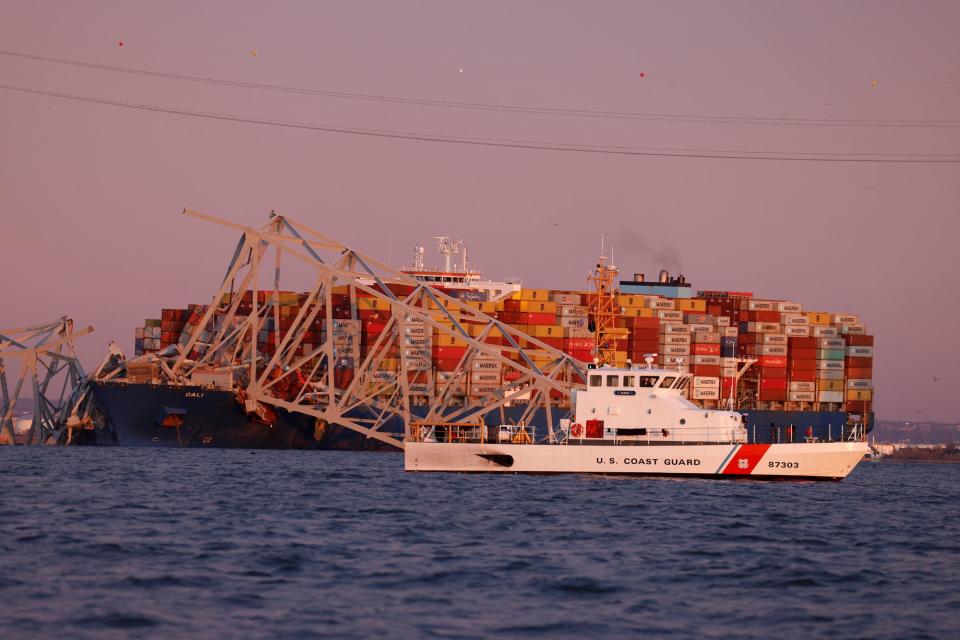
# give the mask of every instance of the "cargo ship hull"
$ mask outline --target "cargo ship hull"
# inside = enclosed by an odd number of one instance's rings
[[[267,424],[246,413],[230,391],[161,385],[103,382],[95,381],[91,383],[97,407],[102,417],[97,429],[77,444],[113,445],[130,447],[288,449],[325,450],[397,450],[389,445],[338,425],[326,425],[307,415],[277,410],[275,420]]]

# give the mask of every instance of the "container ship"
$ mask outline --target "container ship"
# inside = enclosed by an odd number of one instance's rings
[[[487,281],[468,261],[464,244],[437,237],[443,267],[426,268],[423,247],[415,248],[413,264],[401,272],[584,364],[624,368],[643,362],[690,375],[683,395],[700,408],[740,411],[751,442],[781,443],[810,438],[827,441],[842,439],[852,426],[872,428],[874,338],[856,314],[805,309],[799,302],[755,297],[750,291],[696,291],[684,276],[661,271],[654,280],[637,273],[627,280],[601,256],[585,290],[526,289],[519,280]],[[307,325],[297,324],[297,354],[306,354],[331,336],[336,362],[330,378],[339,390],[353,382],[355,364],[366,356],[386,327],[392,310],[383,299],[346,286],[333,291],[330,309],[309,309],[308,293],[291,291],[245,291],[208,304],[165,310],[135,330],[136,359],[127,360],[116,350],[90,382],[96,402],[95,429],[85,433],[84,444],[133,446],[331,449],[390,449],[390,445],[347,428],[284,408],[254,407],[243,397],[249,375],[243,366],[216,370],[194,370],[190,378],[172,383],[162,355],[180,352],[199,358],[217,321],[231,305],[239,316],[267,308],[256,339],[257,350],[269,357],[285,344],[285,335],[305,314],[314,319]],[[467,349],[455,337],[412,321],[402,327],[402,340],[378,366],[384,388],[397,388],[399,371],[408,371],[412,416],[426,416],[438,396],[474,402],[509,383],[508,374],[498,361],[476,361],[466,377],[454,374]],[[522,402],[503,405],[487,424],[521,420],[546,421],[546,414],[529,415]],[[429,309],[437,323],[454,323],[457,312],[442,299]],[[497,331],[464,322],[464,329],[488,344],[501,344]],[[401,297],[414,290],[410,282],[371,282]],[[403,441],[403,421],[390,418],[379,428]],[[355,407],[355,417],[371,418],[364,407]]]

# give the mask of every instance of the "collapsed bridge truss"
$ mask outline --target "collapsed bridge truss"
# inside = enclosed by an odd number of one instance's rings
[[[184,214],[235,229],[242,234],[219,289],[208,304],[194,309],[177,345],[125,362],[127,376],[144,362],[157,366],[167,384],[217,384],[234,390],[247,411],[268,419],[278,409],[310,415],[322,422],[343,426],[401,448],[413,424],[475,425],[485,420],[504,421],[504,408],[512,408],[515,424],[529,424],[537,414],[546,423],[545,438],[556,442],[566,435],[555,427],[569,412],[573,390],[586,381],[582,364],[561,351],[479,310],[478,306],[449,295],[286,216],[274,215],[257,229],[185,209]],[[310,280],[305,287],[286,290],[280,266],[291,259]],[[98,372],[100,380],[120,376],[122,367]],[[438,370],[436,357],[439,353],[448,365]],[[499,373],[488,380],[481,374],[492,369]]]
[[[75,332],[72,319],[63,317],[53,322],[34,326],[0,330],[0,440],[9,444],[52,444],[69,441],[77,428],[92,428],[88,416],[91,401],[85,374],[74,349],[74,340],[92,332],[92,326]],[[16,413],[18,401],[29,396],[31,400],[30,427],[26,430],[17,434]],[[11,389],[10,380],[16,380]]]

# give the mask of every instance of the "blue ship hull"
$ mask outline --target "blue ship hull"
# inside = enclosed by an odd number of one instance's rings
[[[97,430],[86,432],[80,444],[144,447],[187,447],[277,449],[395,450],[393,446],[338,425],[318,423],[313,417],[277,409],[277,419],[270,424],[265,424],[246,413],[232,392],[191,387],[107,382],[92,382],[92,387],[100,417]],[[759,443],[801,441],[810,433],[821,441],[838,440],[849,436],[848,413],[842,412],[743,410],[749,440]],[[379,430],[403,440],[403,426],[398,417],[386,422]],[[538,440],[546,435],[546,417],[541,410],[532,421]],[[523,406],[505,408],[502,417],[512,423],[518,421],[524,410]],[[487,416],[487,424],[493,425],[501,423],[500,411],[495,411]],[[170,416],[175,416],[177,426],[165,426]],[[425,407],[411,409],[416,413],[426,413]],[[555,412],[554,419],[566,416]],[[873,426],[872,413],[867,426]]]

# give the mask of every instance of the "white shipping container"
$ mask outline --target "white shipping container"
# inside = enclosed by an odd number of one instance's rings
[[[688,324],[692,333],[706,333],[715,332],[715,328],[713,325],[705,324],[701,324]]]
[[[664,344],[666,345],[661,345],[660,350],[662,354],[672,356],[689,356],[690,350],[690,345]]]
[[[775,344],[765,344],[758,347],[759,355],[768,356],[786,356],[788,351],[787,345]]]
[[[821,325],[817,325],[812,327],[812,335],[815,337],[835,337],[839,336],[839,329],[835,327],[825,326]]]
[[[657,313],[657,317],[662,321],[683,322],[683,311],[662,310],[658,310]]]
[[[493,394],[499,391],[501,385],[495,384],[471,384],[469,387],[469,395],[473,397],[478,397],[490,394]]]
[[[484,357],[478,356],[472,360],[471,370],[475,372],[481,372],[485,371],[490,372],[499,372],[504,367],[501,361]]]
[[[723,378],[735,378],[737,373],[737,367],[722,367],[721,374]]]
[[[661,367],[682,373],[689,373],[689,363],[680,356],[660,356],[658,359],[658,363]],[[683,360],[682,364],[677,364],[676,359],[680,358]]]
[[[820,391],[818,395],[818,402],[829,402],[838,403],[843,402],[843,395],[844,395],[842,391]]]
[[[722,337],[738,337],[738,327],[734,326],[730,326],[723,329],[721,333]]]
[[[552,294],[552,301],[559,305],[580,305],[581,301],[581,294],[563,293],[556,293]]]
[[[588,314],[587,308],[579,305],[565,305],[561,306],[558,306],[558,315],[565,317],[586,317]]]
[[[720,356],[712,355],[706,355],[698,354],[692,356],[692,360],[693,364],[701,365],[720,366]]]
[[[855,314],[835,314],[833,317],[833,324],[837,325],[850,324],[855,324],[859,323],[859,317]]]
[[[661,324],[659,330],[661,334],[689,334],[690,332],[689,325],[677,324]]]
[[[817,360],[817,366],[818,370],[825,371],[838,371],[842,372],[844,369],[844,360]]]
[[[694,376],[692,379],[692,386],[702,388],[718,388],[720,385],[720,378],[709,376]]]
[[[789,384],[789,390],[792,391],[805,392],[809,391],[811,392],[816,390],[816,383],[807,381],[791,381]]]
[[[487,384],[500,386],[501,382],[501,373],[498,371],[474,371],[470,373],[470,380],[471,384]]]
[[[844,370],[820,370],[817,375],[820,380],[844,380]]]
[[[695,400],[719,400],[719,388],[697,388],[695,387],[691,389],[691,398]]]
[[[691,334],[692,342],[699,344],[720,344],[720,334],[716,332],[700,332]]]
[[[560,316],[560,326],[567,328],[583,329],[588,328],[588,320],[586,316]]]
[[[781,333],[781,326],[779,323],[761,322],[748,322],[748,332],[755,333]]]
[[[859,346],[851,345],[846,348],[846,355],[849,357],[862,357],[873,358],[873,346]]]
[[[419,348],[428,348],[432,346],[432,337],[428,336],[423,336],[421,337],[404,337],[402,343],[404,347]]]
[[[716,325],[719,327],[729,327],[731,323],[730,317],[726,316],[718,316],[716,319]]]
[[[809,326],[809,319],[806,315],[796,314],[784,314],[782,317],[783,324],[793,326]]]
[[[735,368],[738,366],[737,359],[734,357],[721,357],[721,366],[725,367],[730,367]]]
[[[787,335],[791,337],[809,337],[811,333],[811,326],[786,326],[784,330]]]
[[[673,310],[677,307],[675,301],[671,299],[659,298],[647,298],[645,301],[645,307],[658,310]]]
[[[776,309],[783,313],[789,313],[794,314],[802,312],[802,306],[798,303],[789,302],[785,301],[777,302]]]
[[[745,301],[746,307],[747,310],[756,311],[770,311],[775,310],[775,302],[773,301],[756,299],[750,299]]]
[[[403,357],[402,369],[404,367],[409,371],[430,371],[432,368],[431,362],[429,358],[415,357]]]
[[[691,342],[691,335],[675,334],[662,334],[660,341],[660,345],[670,344],[689,345]]]
[[[846,387],[849,389],[873,389],[873,379],[851,379],[846,380]]]
[[[845,348],[845,341],[841,338],[824,337],[818,339],[817,344],[818,348],[822,349]]]
[[[788,391],[788,401],[795,402],[814,402],[816,395],[814,391]]]
[[[770,333],[766,334],[758,334],[755,341],[759,344],[763,344],[788,345],[788,337],[786,333]]]
[[[861,324],[846,324],[840,326],[840,333],[843,335],[861,335],[866,334],[866,329],[865,325]]]

